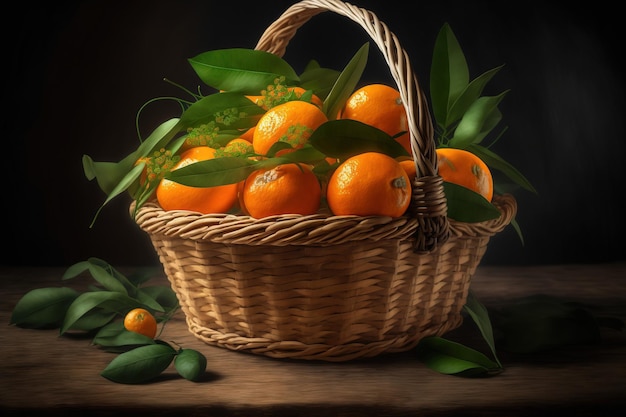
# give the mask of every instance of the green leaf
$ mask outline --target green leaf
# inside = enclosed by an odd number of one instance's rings
[[[474,102],[478,100],[482,93],[486,85],[493,77],[505,65],[501,65],[484,73],[469,83],[456,100],[451,103],[446,115],[446,119],[442,121],[442,125],[446,128],[461,119]]]
[[[481,195],[465,187],[452,183],[444,181],[444,191],[447,201],[448,217],[457,221],[471,223],[484,221],[494,219],[500,217],[501,213],[496,207]]]
[[[438,125],[443,126],[448,126],[449,117],[448,112],[466,89],[469,83],[469,71],[465,57],[456,37],[447,22],[440,30],[436,39],[433,54],[430,73],[430,93],[434,117]]]
[[[133,297],[141,303],[143,307],[147,308],[149,310],[156,312],[164,312],[165,308],[155,299],[149,294],[143,291],[143,289],[138,289],[134,292]]]
[[[258,94],[280,76],[284,76],[288,85],[294,85],[298,83],[299,79],[295,71],[285,60],[271,53],[257,50],[238,48],[231,48],[204,52],[190,59],[189,62],[196,73],[205,84],[218,90],[242,92],[246,94]]]
[[[485,128],[493,129],[493,121],[499,118],[500,114],[497,107],[508,91],[506,91],[496,96],[481,97],[474,102],[463,116],[455,130],[452,138],[449,142],[449,146],[463,149],[473,143],[478,143],[488,132]]]
[[[232,92],[225,92],[223,93],[211,94],[193,103],[181,116],[180,123],[185,129],[196,127],[216,120],[215,116],[236,109],[238,116],[230,124],[221,126],[226,126],[230,129],[245,129],[254,126],[265,110],[248,99],[242,93]]]
[[[120,315],[124,314],[131,309],[137,307],[138,303],[137,301],[122,293],[105,291],[98,291],[94,292],[87,292],[79,295],[72,303],[68,309],[60,331],[62,334],[73,327],[76,322],[93,309],[97,308],[101,308],[109,312],[116,313]]]
[[[164,177],[168,179],[184,185],[198,187],[208,187],[229,184],[234,184],[246,179],[248,175],[256,169],[255,162],[244,158],[236,157],[222,157],[193,163],[172,171]]]
[[[367,63],[369,50],[369,42],[361,47],[349,62],[337,79],[323,105],[323,111],[330,121],[335,119],[347,100],[354,91],[361,77]]]
[[[131,332],[125,329],[122,322],[115,322],[101,328],[92,341],[93,344],[103,347],[110,351],[110,348],[127,348],[130,346],[138,346],[142,345],[155,344],[154,339],[135,332]]]
[[[87,312],[72,323],[71,327],[66,330],[81,331],[89,332],[93,330],[97,330],[110,323],[117,317],[117,313],[108,311],[100,308],[95,308]]]
[[[67,268],[62,276],[62,280],[65,280],[75,278],[89,269],[90,263],[89,261],[81,261],[74,264]]]
[[[207,363],[206,357],[201,353],[192,349],[181,349],[174,360],[175,367],[179,374],[189,381],[197,381],[205,374]]]
[[[333,86],[337,81],[338,78],[341,73],[339,71],[326,68],[318,68],[307,68],[300,76],[301,81],[300,86],[306,90],[312,90],[318,97],[324,101],[328,96]]]
[[[158,149],[165,147],[181,129],[181,125],[178,119],[171,119],[159,126],[153,132],[134,152],[128,155],[118,163],[104,162],[94,162],[90,156],[82,155],[83,167],[86,177],[90,180],[96,178],[100,187],[107,195],[106,199],[95,214],[90,227],[93,227],[102,209],[113,199],[124,192],[135,186],[137,181],[141,175],[144,165],[143,163],[137,164],[138,159],[151,153],[155,148]]]
[[[485,341],[488,345],[494,358],[500,367],[502,366],[497,356],[493,331],[488,311],[478,300],[471,291],[470,291],[463,309],[473,320],[479,329]]]
[[[78,297],[79,293],[71,288],[62,287],[60,288],[45,288],[35,289],[28,292],[18,301],[12,312],[10,320],[10,324],[25,328],[55,328],[60,326],[65,316],[67,310],[74,300]]]
[[[520,227],[518,222],[517,222],[516,218],[513,218],[510,223],[516,232],[519,238],[522,245],[524,245],[524,239],[523,234]]]
[[[309,139],[310,144],[324,154],[328,156],[344,160],[354,155],[365,152],[380,152],[388,155],[392,157],[405,156],[409,155],[402,145],[401,145],[388,134],[374,127],[355,120],[345,119],[327,121],[317,128],[313,133]]]
[[[129,281],[126,277],[105,261],[95,257],[91,257],[86,261],[79,262],[69,267],[62,276],[63,280],[71,279],[76,277],[82,273],[88,271],[94,280],[101,284],[105,289],[126,294],[133,293],[136,287],[133,283]]]
[[[83,155],[83,168],[87,179],[91,180],[96,179],[100,188],[108,195],[112,198],[114,193],[118,194],[126,188],[120,184],[124,179],[131,172],[139,158],[144,157],[152,152],[155,148],[158,149],[165,146],[179,131],[180,127],[178,119],[171,119],[158,126],[146,140],[132,153],[119,162],[115,163],[109,162],[95,162],[87,155]]]
[[[519,170],[518,170],[495,153],[487,148],[473,143],[472,145],[468,146],[467,150],[475,154],[485,162],[490,169],[498,170],[504,174],[516,184],[529,191],[535,193],[537,193],[536,189],[532,185]]]
[[[280,140],[278,140],[270,146],[266,153],[267,158],[268,157],[275,157],[275,156],[279,151],[288,150],[294,150],[293,146],[290,144],[284,141]]]
[[[416,350],[419,359],[423,362],[430,368],[440,373],[445,374],[469,377],[485,376],[500,373],[502,369],[499,364],[494,362],[480,352],[456,342],[451,341],[440,337],[433,336],[422,339],[418,344]]]
[[[153,344],[139,347],[119,355],[109,363],[107,367],[101,372],[101,376],[116,383],[133,384],[146,382],[153,379],[159,375],[169,366],[176,355],[176,351],[170,346],[166,344]]]
[[[90,225],[91,228],[95,223],[99,214],[104,207],[105,206],[116,197],[128,190],[135,182],[140,177],[145,165],[144,162],[133,167],[120,181],[111,191],[107,197],[104,202],[97,211]]]
[[[309,143],[302,147],[291,152],[281,155],[280,159],[286,162],[303,163],[312,164],[316,164],[322,162],[327,156],[313,147]]]
[[[128,294],[126,286],[106,269],[96,264],[89,264],[89,270],[93,278],[99,283],[106,289],[110,291]],[[126,280],[127,285],[130,286],[131,284]]]

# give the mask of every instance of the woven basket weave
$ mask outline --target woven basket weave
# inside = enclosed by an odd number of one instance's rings
[[[494,196],[494,203],[502,213],[501,218],[479,223],[460,223],[448,219],[442,180],[437,174],[437,161],[429,110],[406,54],[395,35],[371,12],[338,0],[304,0],[288,8],[262,35],[255,48],[283,56],[287,45],[299,27],[321,12],[331,11],[358,23],[378,46],[389,67],[406,107],[417,176],[412,186],[413,198],[407,215],[399,218],[374,216],[284,215],[259,219],[233,214],[202,214],[185,211],[165,211],[153,202],[138,209],[136,222],[149,235],[184,313],[190,332],[207,344],[271,357],[332,361],[344,361],[412,349],[424,337],[443,334],[459,326],[471,279],[485,252],[489,239],[508,225],[516,213],[516,200],[510,195]]]

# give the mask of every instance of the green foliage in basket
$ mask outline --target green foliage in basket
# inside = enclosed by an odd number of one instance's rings
[[[536,193],[535,187],[514,167],[489,149],[505,133],[506,127],[486,145],[483,141],[490,136],[503,118],[498,106],[509,91],[509,89],[494,96],[483,96],[483,90],[504,65],[497,67],[483,73],[471,81],[465,57],[459,43],[450,26],[446,23],[439,32],[434,48],[430,74],[430,91],[432,111],[435,123],[437,147],[451,147],[468,150],[480,157],[492,169],[500,171],[516,184],[529,191]]]
[[[502,115],[498,106],[509,91],[504,91],[494,96],[484,96],[483,91],[488,84],[504,65],[486,71],[474,79],[470,79],[469,69],[463,51],[451,27],[446,22],[441,29],[436,39],[430,71],[430,97],[436,135],[436,146],[464,149],[473,153],[482,159],[490,169],[501,172],[511,183],[536,194],[535,189],[523,174],[491,149],[506,131],[506,127],[494,137],[494,132],[502,120]],[[475,193],[446,182],[444,187],[449,209],[449,216],[457,220],[469,222],[487,220],[496,214],[488,202]],[[523,243],[523,237],[518,223],[514,218],[511,223]],[[506,187],[494,179],[494,189],[502,193]],[[487,137],[491,141],[485,144]]]
[[[138,148],[119,162],[97,162],[87,155],[83,156],[84,173],[89,180],[95,179],[107,196],[94,218],[94,222],[102,208],[115,197],[127,191],[136,202],[136,210],[151,197],[159,181],[164,177],[182,184],[200,187],[221,185],[242,181],[254,170],[294,162],[319,164],[318,173],[326,173],[333,167],[325,167],[323,162],[328,155],[342,160],[363,151],[378,151],[394,157],[409,155],[391,136],[373,127],[349,120],[335,120],[336,116],[360,81],[368,59],[369,43],[365,43],[355,54],[342,71],[322,67],[312,59],[300,75],[284,60],[268,52],[239,48],[208,51],[191,58],[189,62],[203,84],[218,92],[206,95],[180,88],[191,96],[189,100],[167,97],[150,100],[138,111],[137,119],[145,106],[159,100],[176,100],[181,106],[181,116],[163,122],[145,140],[141,136]],[[314,132],[305,148],[277,158],[275,153],[290,145],[281,142],[271,149],[266,158],[255,160],[246,155],[203,161],[151,179],[145,187],[139,187],[139,180],[146,167],[146,157],[162,151],[175,155],[189,134],[190,129],[209,126],[217,132],[216,143],[225,143],[256,123],[265,110],[245,97],[263,90],[277,80],[309,89],[303,99],[315,94],[323,100],[323,110],[330,121]],[[486,72],[470,82],[467,64],[461,48],[450,27],[446,23],[436,39],[431,70],[430,90],[438,147],[457,147],[473,151],[492,168],[502,172],[517,185],[534,192],[534,188],[521,173],[491,150],[483,141],[499,123],[502,117],[498,105],[508,91],[492,97],[481,95],[485,86],[501,67]],[[500,212],[479,194],[453,184],[444,183],[450,217],[460,221],[475,222],[497,218]],[[521,235],[518,225],[513,221],[513,225]]]
[[[157,186],[159,178],[148,184],[147,189],[141,189],[138,184],[145,165],[142,159],[162,149],[175,153],[185,140],[188,130],[208,123],[223,134],[233,133],[231,137],[239,136],[236,129],[245,129],[254,126],[264,110],[244,96],[251,91],[258,92],[266,88],[269,80],[279,78],[311,88],[324,100],[323,109],[330,119],[332,114],[336,114],[358,83],[367,62],[369,47],[367,43],[360,48],[341,73],[334,70],[322,68],[314,61],[309,62],[303,74],[298,77],[286,61],[270,53],[243,49],[225,49],[199,55],[189,60],[202,81],[210,88],[218,90],[224,87],[231,88],[228,92],[216,93],[205,96],[191,93],[192,101],[177,99],[183,111],[180,117],[168,120],[155,129],[139,146],[136,150],[117,163],[107,162],[97,162],[87,155],[83,155],[83,166],[86,177],[90,180],[96,179],[99,186],[108,196],[99,211],[114,198],[128,191],[137,202],[137,208],[151,196]],[[283,163],[322,161],[326,156],[308,145],[304,150],[282,158],[268,158],[257,162],[241,157],[239,161],[227,160],[208,164],[199,162],[197,167],[170,174],[166,178],[188,185],[199,186],[210,186],[241,181],[252,171],[259,168],[273,166]]]

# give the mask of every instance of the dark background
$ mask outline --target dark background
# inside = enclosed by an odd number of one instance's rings
[[[157,264],[149,239],[128,216],[129,199],[123,195],[107,205],[93,228],[88,226],[105,197],[97,185],[85,180],[80,157],[86,153],[98,161],[117,161],[136,148],[135,114],[141,105],[153,97],[184,94],[162,79],[167,78],[194,91],[200,83],[186,60],[206,50],[236,47],[253,48],[264,31],[293,1],[187,1],[79,1],[33,5],[23,1],[3,26],[4,105],[3,132],[5,168],[2,183],[3,265],[66,266],[93,256],[101,258],[116,266]],[[518,221],[526,238],[523,246],[510,226],[493,239],[482,264],[596,263],[626,260],[623,240],[626,230],[620,195],[624,190],[624,90],[620,17],[608,3],[594,2],[576,10],[571,2],[566,9],[544,2],[411,2],[355,0],[351,2],[374,12],[398,37],[411,58],[417,76],[426,90],[434,39],[444,22],[450,23],[466,55],[472,79],[487,70],[505,64],[486,92],[492,94],[511,89],[501,107],[508,130],[494,150],[518,168],[537,187],[538,195],[521,190],[514,191],[519,205]],[[358,25],[344,18],[326,12],[310,20],[292,40],[285,57],[299,72],[311,57],[325,66],[339,69],[368,38]],[[161,104],[148,108],[139,125],[145,136],[161,121],[177,116],[176,109]],[[364,81],[393,82],[377,50],[373,47]]]

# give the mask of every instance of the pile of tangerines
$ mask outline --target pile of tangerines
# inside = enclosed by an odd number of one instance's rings
[[[329,167],[320,174],[314,165],[305,163],[286,163],[254,171],[244,180],[237,183],[205,187],[188,186],[166,178],[160,179],[153,196],[164,210],[188,210],[203,213],[241,213],[257,218],[287,214],[309,215],[325,210],[335,215],[375,215],[397,217],[405,213],[411,200],[411,184],[416,174],[415,164],[411,156],[394,158],[380,152],[364,152],[342,160],[327,157],[324,162]],[[240,136],[231,140],[224,146],[218,146],[210,141],[210,133],[199,128],[190,130],[184,144],[176,155],[159,155],[158,169],[173,171],[193,163],[226,156],[236,156],[258,160],[268,157],[268,151],[278,142],[287,142],[290,146],[272,156],[280,156],[281,152],[291,152],[303,147],[316,129],[329,120],[322,110],[322,102],[319,97],[299,87],[284,86],[278,83],[267,88],[258,95],[246,97],[263,108],[264,112],[254,127],[241,132]],[[397,89],[386,84],[368,84],[354,91],[338,114],[336,119],[350,119],[372,126],[390,135],[412,155],[407,124],[407,114]],[[439,172],[444,180],[469,188],[491,201],[493,193],[493,180],[487,165],[471,152],[453,148],[438,148]],[[148,170],[156,165],[154,160],[147,164]],[[291,97],[286,101],[278,98]]]

